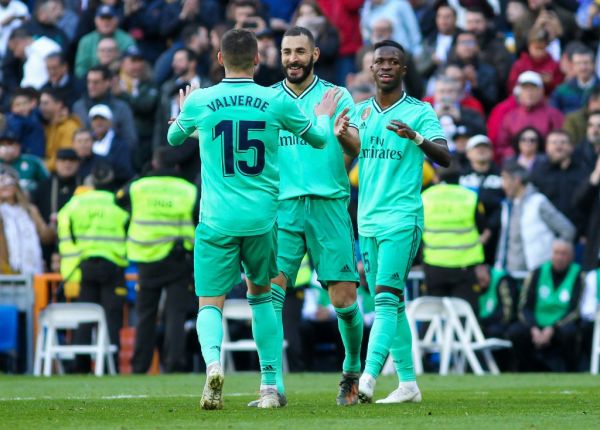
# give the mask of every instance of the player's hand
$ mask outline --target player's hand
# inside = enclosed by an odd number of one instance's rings
[[[347,133],[350,122],[350,120],[347,114],[350,108],[345,108],[341,113],[336,119],[334,125],[334,133],[336,137],[340,137],[345,135]]]
[[[191,85],[187,85],[185,89],[186,90],[180,89],[179,92],[179,104],[180,112],[183,108],[183,106],[185,101],[194,90],[198,89],[198,85],[197,84],[193,84]]]
[[[334,87],[334,88],[327,91],[324,95],[321,101],[315,108],[314,112],[316,116],[325,115],[329,116],[331,119],[334,115],[340,98],[342,94],[340,89],[338,87]]]
[[[400,137],[412,140],[416,137],[416,132],[413,130],[406,124],[401,121],[397,120],[391,120],[390,124],[386,128],[394,132]]]
[[[176,118],[175,117],[171,117],[170,119],[169,117],[168,124],[169,125],[170,125],[175,122]]]

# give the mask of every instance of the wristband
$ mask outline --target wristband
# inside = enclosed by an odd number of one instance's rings
[[[425,139],[422,135],[417,132],[415,132],[415,137],[412,139],[414,143],[418,146],[419,146],[423,143]]]

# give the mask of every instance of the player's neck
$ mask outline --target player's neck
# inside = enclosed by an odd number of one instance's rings
[[[314,71],[311,71],[310,73],[305,80],[299,83],[291,83],[286,77],[286,86],[292,90],[297,96],[301,94],[307,88],[311,85],[314,79]]]
[[[375,98],[379,106],[384,109],[392,105],[402,98],[404,92],[402,87],[398,87],[398,88],[388,92],[382,90],[378,88],[376,93]]]
[[[250,70],[227,70],[226,68],[225,73],[225,78],[241,78],[254,79],[254,69]]]

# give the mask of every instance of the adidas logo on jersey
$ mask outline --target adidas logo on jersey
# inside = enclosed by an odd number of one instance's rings
[[[347,264],[343,266],[340,271],[342,273],[351,273],[352,271],[352,270]]]
[[[399,282],[400,278],[400,277],[398,273],[397,272],[393,274],[391,278],[393,279],[391,280],[398,280]]]

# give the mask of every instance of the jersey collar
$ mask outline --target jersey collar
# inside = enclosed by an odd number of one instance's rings
[[[406,91],[403,91],[403,93],[399,100],[397,101],[393,104],[384,109],[380,107],[376,100],[375,96],[372,97],[372,103],[375,109],[378,113],[385,113],[391,110],[400,104],[406,99],[407,95]]]
[[[254,83],[254,80],[251,78],[243,78],[239,77],[241,78],[223,78],[221,82],[224,83]]]
[[[282,82],[282,86],[288,95],[295,99],[300,99],[304,97],[306,95],[315,87],[319,80],[318,76],[314,75],[313,80],[310,85],[306,88],[304,90],[300,95],[296,95],[293,90],[288,87],[285,78]]]

